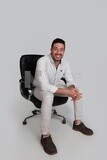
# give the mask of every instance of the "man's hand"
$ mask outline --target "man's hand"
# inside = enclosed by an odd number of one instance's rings
[[[58,95],[63,95],[69,97],[71,97],[73,101],[74,100],[79,100],[82,96],[82,94],[78,88],[77,88],[73,85],[70,86],[66,88],[58,88],[56,92],[54,93]]]
[[[72,97],[72,100],[80,100],[78,99],[82,98],[82,94],[78,88],[71,86],[70,85],[67,89],[69,90],[69,96]]]

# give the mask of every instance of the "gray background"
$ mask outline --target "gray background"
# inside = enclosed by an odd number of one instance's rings
[[[60,112],[66,116],[68,123],[65,125],[61,124],[59,120],[52,119],[52,132],[55,143],[58,149],[58,154],[51,157],[54,160],[80,160],[78,159],[86,160],[90,159],[95,160],[107,159],[106,150],[107,145],[106,141],[107,129],[106,124],[107,104],[106,100],[107,82],[106,70],[107,66],[107,12],[107,4],[106,0],[52,0],[0,0],[0,75],[1,73],[0,84],[1,91],[0,94],[0,110],[1,108],[0,117],[0,159],[7,160],[28,160],[41,159],[48,160],[51,156],[46,155],[42,149],[41,145],[39,144],[40,134],[39,128],[40,122],[40,116],[29,121],[28,126],[22,126],[22,122],[25,116],[29,115],[29,114],[34,107],[32,104],[21,97],[19,89],[19,78],[20,80],[19,62],[20,56],[27,53],[44,54],[50,53],[50,46],[53,39],[58,37],[63,38],[66,42],[66,51],[65,56],[70,62],[75,81],[82,90],[84,97],[84,118],[87,125],[94,129],[95,134],[91,137],[86,137],[72,130],[70,124],[73,119],[73,108],[70,101],[65,105],[57,108]]]

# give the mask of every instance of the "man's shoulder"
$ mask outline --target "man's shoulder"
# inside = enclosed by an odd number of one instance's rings
[[[40,63],[45,62],[48,60],[48,56],[46,55],[45,55],[38,59],[38,62],[42,62]]]
[[[62,62],[64,65],[68,65],[69,63],[69,62],[65,57],[64,59],[63,57]]]

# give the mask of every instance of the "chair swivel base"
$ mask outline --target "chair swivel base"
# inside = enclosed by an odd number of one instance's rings
[[[26,125],[27,123],[27,119],[29,119],[37,115],[40,115],[41,111],[39,110],[34,110],[32,111],[33,115],[26,117],[23,122],[23,125]]]
[[[27,123],[27,119],[29,119],[37,115],[40,115],[41,111],[39,110],[34,110],[32,111],[33,115],[26,117],[23,122],[23,125],[26,125]],[[64,116],[60,115],[55,111],[57,110],[52,110],[52,116],[54,116],[55,114],[55,116],[63,118],[62,119],[62,124],[66,124],[66,118]]]
[[[63,124],[66,124],[66,118],[63,116],[58,114],[56,110],[54,108],[52,111],[52,116],[55,116],[63,118],[62,121]]]

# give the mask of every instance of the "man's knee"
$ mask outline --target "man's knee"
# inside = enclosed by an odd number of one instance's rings
[[[49,102],[49,100],[53,101],[54,95],[53,93],[46,91],[44,91],[43,95],[43,99],[48,100]]]
[[[50,92],[41,90],[37,88],[35,88],[34,93],[33,93],[35,97],[42,101],[45,100],[50,100],[48,99],[53,100],[54,94]]]

